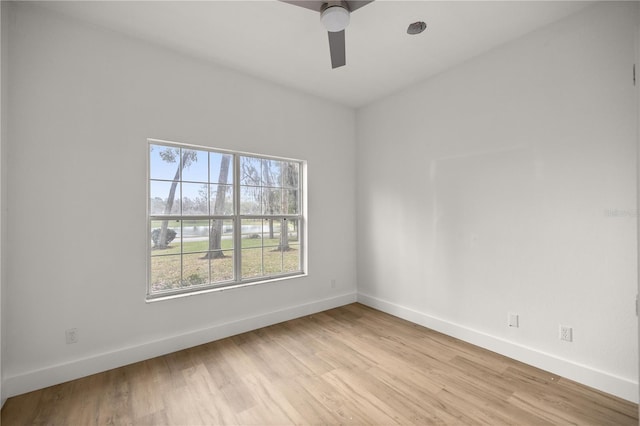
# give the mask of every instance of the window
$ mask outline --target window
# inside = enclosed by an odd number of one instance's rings
[[[149,198],[148,202],[149,266],[147,296],[151,299],[170,295],[265,281],[270,279],[303,274],[304,235],[303,192],[303,161],[216,150],[149,140]]]

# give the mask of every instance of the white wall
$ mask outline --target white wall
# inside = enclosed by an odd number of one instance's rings
[[[7,201],[5,248],[6,287],[4,316],[6,349],[3,355],[5,397],[58,382],[298,316],[355,301],[355,115],[352,110],[241,75],[237,73],[54,14],[35,5],[11,3],[10,7],[8,84],[9,132],[6,143]],[[146,259],[146,169],[148,137],[308,160],[309,194],[309,276],[257,286],[146,304],[145,299]],[[65,345],[65,329],[79,327],[80,343]],[[338,282],[335,289],[330,286],[332,277]]]
[[[596,5],[579,14],[496,49],[410,89],[360,110],[357,116],[358,140],[358,246],[358,291],[360,301],[631,400],[638,401],[638,336],[634,305],[637,278],[636,215],[636,132],[635,97],[631,76],[637,3],[625,2]],[[573,327],[573,343],[559,341],[559,323]],[[520,328],[507,328],[507,312],[520,314]]]
[[[636,147],[637,159],[636,163],[637,185],[637,203],[638,213],[637,217],[638,225],[637,251],[638,261],[638,265],[640,268],[640,172],[638,172],[638,168],[640,168],[640,83],[639,79],[640,75],[640,6],[637,9],[636,41],[635,45],[636,49],[635,66],[636,64],[636,83],[635,87],[636,95],[636,112],[637,116],[636,127],[637,131],[636,136],[637,143]],[[638,285],[636,299],[636,315],[639,326],[638,329],[638,340],[640,343],[640,316],[638,316],[638,306],[640,294],[640,279],[637,284]],[[640,355],[637,360],[639,367],[639,375],[640,373]],[[638,411],[640,416],[640,405]]]
[[[6,30],[6,25],[4,25],[2,12],[5,2],[0,2],[0,408],[3,406],[6,399],[4,396],[2,388],[3,376],[2,360],[3,344],[2,338],[3,334],[2,319],[2,307],[3,279],[4,269],[2,266],[2,259],[1,250],[4,232],[3,229],[3,209],[5,204],[3,201],[4,191],[1,189],[4,182],[2,175],[4,170],[3,163],[3,157],[2,153],[4,144],[6,130],[4,108],[4,98],[2,95],[5,91],[4,86],[5,68],[8,62],[5,60],[6,52],[6,43],[7,39],[3,32]]]

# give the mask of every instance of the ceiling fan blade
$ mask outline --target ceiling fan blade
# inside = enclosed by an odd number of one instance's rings
[[[327,2],[322,0],[279,0],[283,2],[297,6],[298,6],[318,12],[321,12],[322,6]]]
[[[352,12],[374,1],[372,0],[347,0],[346,2],[348,5],[350,11]]]
[[[333,69],[346,65],[345,42],[345,30],[338,32],[328,32],[329,43],[332,68]]]

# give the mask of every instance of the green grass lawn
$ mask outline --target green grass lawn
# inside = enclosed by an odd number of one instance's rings
[[[152,249],[151,266],[151,288],[152,292],[164,291],[174,289],[234,280],[233,239],[223,239],[221,246],[225,257],[216,259],[203,258],[208,250],[208,241],[172,242],[167,249]],[[280,239],[242,238],[242,252],[241,275],[243,279],[300,271],[300,253],[298,241],[294,240],[289,242],[290,250],[284,252],[276,249]]]

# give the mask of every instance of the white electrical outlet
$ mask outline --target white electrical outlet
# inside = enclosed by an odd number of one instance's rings
[[[519,318],[518,314],[513,313],[509,313],[508,316],[508,325],[509,327],[518,328],[519,326]]]
[[[70,344],[77,343],[79,339],[79,332],[77,328],[73,328],[65,331],[66,343],[66,344]]]
[[[336,286],[336,279],[334,278],[335,279],[331,279],[331,288],[334,288],[335,290]]]
[[[559,338],[563,341],[572,342],[572,328],[568,326],[560,325]]]

